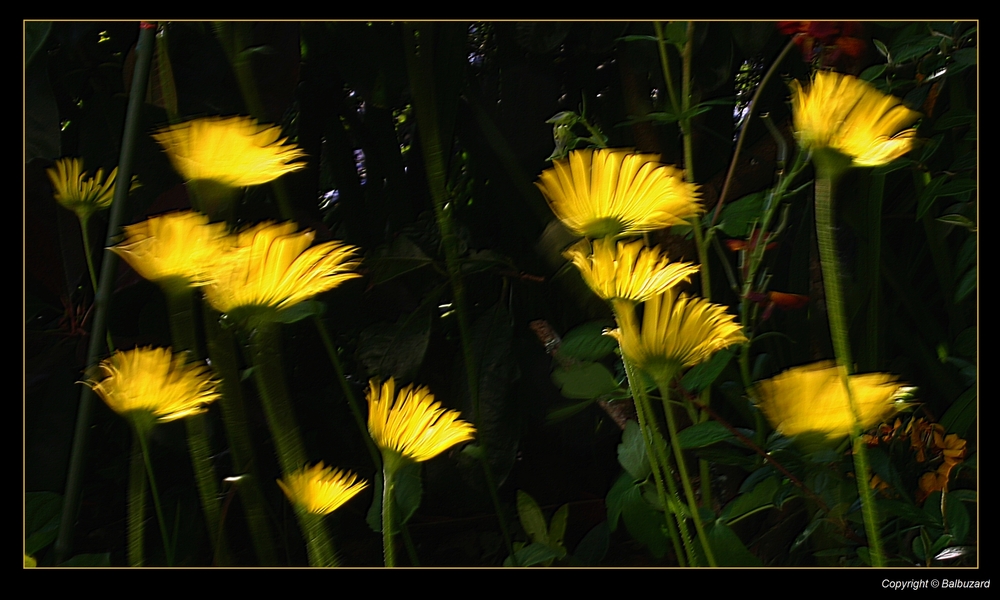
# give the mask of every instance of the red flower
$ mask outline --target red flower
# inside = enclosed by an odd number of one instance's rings
[[[777,26],[780,32],[787,35],[794,35],[794,41],[801,49],[806,60],[810,61],[825,50],[830,50],[824,58],[826,63],[835,62],[841,53],[856,58],[864,51],[865,43],[857,34],[861,33],[861,26],[859,22],[845,21],[780,21]]]

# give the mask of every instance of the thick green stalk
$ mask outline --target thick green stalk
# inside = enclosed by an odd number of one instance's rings
[[[295,421],[294,412],[285,383],[280,350],[281,342],[279,324],[260,320],[250,335],[250,351],[255,379],[283,473],[286,477],[306,465],[307,456],[300,432]],[[309,549],[310,561],[315,558],[336,560],[335,552],[327,530],[322,522],[317,525],[301,517],[301,513],[297,513]],[[336,566],[336,563],[316,564],[311,562],[311,566]]]
[[[676,484],[661,434],[645,388],[636,366],[622,352],[622,360],[639,421],[640,430],[642,434],[660,502],[663,507],[667,528],[675,547],[675,552],[681,566],[686,566],[680,550],[677,537],[679,529],[689,564],[696,565],[697,561],[692,542],[682,515],[672,509],[664,490],[664,482],[669,489],[671,499],[680,504]],[[611,305],[619,327],[624,330],[637,328],[634,305],[629,301],[613,298]],[[670,514],[675,515],[672,521]]]
[[[148,478],[153,499],[155,509],[160,528],[168,567],[174,565],[173,546],[172,537],[169,535],[153,470],[148,445],[148,440],[149,430],[142,430],[142,428],[138,428],[137,435],[141,448],[142,455],[145,465],[146,474]]]
[[[441,235],[458,324],[468,386],[473,408],[473,423],[480,418],[479,403],[479,382],[471,336],[466,297],[459,258],[458,241],[451,215],[451,205],[448,200],[444,152],[441,140],[434,85],[433,30],[427,25],[418,48],[416,24],[404,23],[406,49],[405,53],[413,102],[418,122],[418,129],[428,182],[434,206],[436,221]],[[508,527],[498,496],[496,481],[488,461],[489,454],[485,439],[479,438],[478,442],[484,451],[479,456],[491,498],[510,557],[515,555]]]
[[[228,548],[221,520],[221,505],[219,479],[216,474],[211,459],[211,446],[208,436],[206,422],[207,414],[196,414],[184,419],[190,456],[196,477],[201,504],[209,534],[209,538],[215,555],[215,564],[222,565],[229,564]],[[168,309],[174,352],[190,352],[190,359],[200,359],[196,339],[194,320],[194,294],[193,289],[185,285],[167,283],[163,288],[167,298]]]
[[[130,461],[130,468],[128,498],[128,511],[127,552],[129,565],[135,567],[144,566],[145,513],[147,481],[142,449],[137,432],[133,431],[132,455]]]
[[[55,543],[56,563],[62,563],[69,557],[72,543],[72,528],[76,521],[79,505],[87,438],[89,431],[94,394],[90,386],[82,386],[65,488],[64,501],[58,535]],[[146,91],[155,33],[155,25],[143,22],[140,26],[139,39],[136,46],[136,60],[126,114],[123,138],[119,161],[117,180],[127,182],[132,180],[132,167],[135,144],[141,127],[140,114]],[[87,365],[94,365],[110,346],[110,335],[106,333],[107,315],[116,272],[117,256],[112,252],[103,252],[100,283],[95,291],[94,308],[95,315],[88,348]],[[116,236],[123,220],[125,204],[129,191],[130,185],[116,185],[112,206],[110,210],[107,246],[112,244],[111,237]]]
[[[872,565],[878,567],[885,566],[885,561],[874,495],[870,485],[871,472],[867,456],[867,449],[863,439],[860,414],[850,383],[850,375],[854,370],[846,320],[846,309],[840,285],[840,273],[834,231],[833,208],[833,194],[834,178],[841,172],[817,161],[817,176],[815,184],[815,212],[817,236],[831,336],[844,387],[847,393],[851,411],[854,417],[851,434],[857,486],[862,505],[862,513],[869,545],[869,553]]]
[[[688,475],[683,452],[678,437],[678,430],[672,406],[669,399],[670,385],[670,378],[664,378],[656,381],[660,391],[667,423],[670,442],[673,449],[675,460],[688,503],[689,509],[692,515],[697,533],[710,566],[714,567],[718,566],[702,522],[696,498]]]
[[[395,495],[396,475],[406,460],[402,456],[391,451],[387,451],[382,456],[383,485],[382,490],[382,527],[384,562],[385,567],[396,567],[396,557],[393,537],[394,533],[394,522],[396,518],[394,501]]]
[[[203,312],[208,351],[215,371],[220,378],[221,395],[217,403],[221,408],[225,430],[229,445],[233,470],[238,476],[238,491],[251,534],[253,546],[260,565],[265,566],[275,566],[279,565],[267,516],[266,504],[261,489],[261,480],[253,448],[240,381],[235,342],[232,331],[221,328],[219,313],[205,305]]]
[[[670,489],[670,497],[679,504],[679,498],[670,465],[663,446],[663,440],[656,423],[656,418],[644,386],[639,378],[634,365],[623,354],[622,358],[636,410],[659,500],[663,508],[666,525],[680,566],[697,565],[697,559],[690,536],[682,516],[672,509],[664,488],[664,479]],[[687,557],[682,552],[681,544]]]
[[[79,221],[81,226],[82,238],[85,254],[86,262],[93,290],[96,292],[98,285],[95,268],[93,263],[91,246],[89,234],[89,216],[80,216]]]
[[[314,567],[333,567],[339,564],[331,539],[326,528],[323,515],[312,513],[300,507],[296,507],[296,514],[306,542],[309,564]]]

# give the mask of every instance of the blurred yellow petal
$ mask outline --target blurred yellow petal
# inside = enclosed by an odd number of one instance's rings
[[[207,283],[207,268],[225,250],[227,229],[225,223],[210,224],[207,216],[190,211],[155,216],[143,222],[125,227],[126,239],[111,249],[128,263],[135,271],[148,280],[156,282],[179,281],[188,286],[197,286]]]
[[[828,71],[819,71],[815,75],[809,88],[804,90],[797,80],[791,83],[794,128],[796,137],[802,147],[818,152],[832,150],[846,157],[852,166],[871,167],[886,164],[907,153],[915,145],[916,129],[905,129],[919,118],[920,114],[905,107],[899,99],[882,93],[869,83],[851,76]]]
[[[762,411],[775,428],[784,435],[791,436],[809,432],[817,432],[832,438],[850,435],[854,420],[839,369],[832,361],[822,361],[790,369],[770,379],[759,382],[754,387],[754,394]],[[884,373],[850,375],[851,389],[860,414],[862,429],[870,429],[894,415],[899,409],[896,397],[905,384],[898,382],[895,376]]]
[[[644,305],[641,326],[626,322],[619,328],[608,333],[619,340],[622,352],[631,362],[657,379],[673,377],[679,369],[696,365],[707,360],[718,350],[747,341],[733,315],[728,314],[725,307],[702,299],[677,293],[676,289],[671,289],[663,294],[651,297]]]
[[[213,264],[210,275],[210,283],[204,288],[207,299],[220,312],[229,313],[238,308],[253,307],[277,311],[285,309],[335,287],[347,280],[361,276],[355,270],[360,263],[356,255],[357,248],[334,240],[309,248],[315,235],[312,231],[297,232],[295,223],[287,222],[282,224],[264,223],[229,236],[230,249]]]
[[[697,186],[685,182],[681,170],[659,163],[659,156],[654,154],[638,154],[626,149],[573,150],[566,159],[554,161],[552,168],[544,170],[536,183],[556,216],[575,234],[591,238],[632,235],[664,228],[682,223],[701,212]]]
[[[699,267],[693,264],[672,262],[657,248],[646,248],[642,241],[618,242],[608,238],[602,238],[591,243],[584,239],[566,251],[563,255],[575,264],[588,286],[604,300],[624,299],[633,302],[643,302],[655,295],[660,294],[681,282],[689,279],[691,275],[698,273]]]
[[[286,145],[280,127],[263,125],[250,117],[201,117],[200,118],[164,128],[152,135],[165,149],[172,164],[185,181],[208,180],[233,188],[265,184],[285,174],[305,168],[305,162],[292,162],[306,155],[296,145]]]
[[[85,381],[107,404],[112,410],[137,422],[151,415],[162,423],[207,411],[206,406],[218,398],[217,383],[211,377],[211,371],[206,365],[186,364],[183,354],[172,356],[170,349],[146,347],[123,352],[117,351],[97,367],[95,377]]]
[[[57,161],[53,167],[46,171],[53,186],[55,199],[64,207],[76,213],[81,220],[85,220],[96,211],[107,209],[113,200],[117,170],[117,166],[105,180],[103,169],[98,169],[93,178],[85,178],[82,159],[77,158],[64,158]],[[130,191],[139,186],[134,176]]]
[[[367,398],[369,407],[368,429],[378,448],[400,455],[417,462],[429,460],[456,444],[473,439],[475,431],[474,425],[459,419],[461,413],[442,408],[428,388],[410,385],[404,388],[396,395],[394,378],[380,384],[375,380],[371,380]]]
[[[311,467],[305,467],[288,475],[283,479],[277,480],[278,484],[292,503],[302,507],[306,511],[317,514],[329,514],[338,508],[368,486],[366,481],[358,479],[358,475],[345,471],[326,467],[321,462]]]

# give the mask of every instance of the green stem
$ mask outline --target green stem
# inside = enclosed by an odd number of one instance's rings
[[[93,391],[88,385],[82,387],[67,475],[64,500],[58,535],[55,543],[56,563],[62,563],[69,557],[72,544],[72,529],[77,517],[81,491],[87,440],[94,397]],[[156,30],[147,23],[142,23],[135,53],[136,57],[131,89],[129,93],[118,171],[118,182],[131,182],[133,170],[134,150],[141,126],[140,116],[147,89],[148,76]],[[94,300],[94,318],[86,365],[95,365],[98,361],[98,357],[111,348],[110,337],[106,330],[108,310],[116,273],[117,255],[112,252],[103,252],[101,276]],[[109,218],[108,237],[116,236],[124,217],[125,205],[130,185],[116,185]],[[109,246],[113,243],[108,239],[105,246]]]
[[[673,407],[669,399],[670,385],[671,378],[664,378],[657,381],[660,392],[667,423],[670,441],[674,454],[674,459],[677,466],[683,488],[688,502],[688,506],[693,518],[695,528],[710,566],[714,567],[718,566],[702,522],[696,497],[691,484],[681,446],[679,440],[676,419],[673,413]]]
[[[334,567],[340,565],[324,521],[324,515],[312,513],[297,506],[296,515],[305,538],[309,563],[313,567]]]
[[[280,324],[259,320],[250,335],[250,349],[255,379],[283,473],[286,477],[307,464],[307,456],[300,432],[295,421],[294,412],[285,383],[280,350]],[[315,526],[307,520],[299,518],[307,544],[313,548],[309,550],[310,558],[337,560],[327,529],[323,526]],[[336,566],[335,563],[324,564],[312,566]]]
[[[174,566],[173,545],[172,539],[168,533],[156,482],[152,467],[148,445],[148,431],[137,431],[137,436],[140,444],[146,472],[148,478],[163,542],[168,566]]]
[[[86,262],[93,290],[96,292],[98,285],[95,268],[93,263],[91,246],[89,234],[89,216],[85,217],[81,216],[79,220],[81,226],[82,238],[85,254]]]
[[[395,475],[397,468],[397,461],[390,457],[383,461],[383,464],[382,529],[384,560],[385,567],[395,567],[396,563],[393,536],[393,505],[395,481]]]
[[[237,485],[259,564],[263,566],[277,566],[279,563],[267,517],[267,508],[261,488],[261,479],[255,456],[242,392],[234,338],[231,330],[222,329],[218,312],[205,305],[203,312],[207,344],[213,367],[220,380],[221,395],[217,403],[221,409],[226,436],[229,442],[233,470],[239,477]]]
[[[147,483],[146,474],[141,445],[138,438],[138,433],[133,430],[133,444],[130,465],[128,500],[128,540],[127,551],[129,565],[135,567],[143,566],[144,560],[145,516],[146,490]]]
[[[413,102],[419,125],[419,134],[429,187],[433,201],[436,220],[441,236],[458,324],[468,386],[473,408],[472,422],[480,420],[478,380],[466,299],[459,258],[458,241],[451,215],[451,205],[448,201],[444,153],[441,140],[434,85],[433,33],[431,24],[424,24],[419,49],[417,41],[417,24],[404,23],[406,47],[405,54]],[[485,438],[481,437],[477,441],[483,451],[479,456],[489,492],[510,557],[515,556],[512,541],[499,498],[495,479],[488,461],[489,454]]]
[[[870,486],[871,472],[867,456],[867,449],[863,439],[860,414],[850,383],[850,375],[854,370],[846,320],[846,309],[840,284],[840,273],[834,232],[833,209],[833,195],[834,179],[840,172],[817,162],[817,176],[815,184],[815,209],[816,227],[831,336],[844,387],[847,393],[850,409],[854,417],[851,433],[855,471],[863,518],[869,545],[869,553],[872,565],[878,567],[885,566],[885,561],[879,527],[879,520],[873,491]]]
[[[201,504],[213,551],[216,565],[224,565],[229,563],[229,552],[221,520],[221,504],[219,480],[211,460],[211,446],[207,431],[207,414],[191,415],[184,419],[190,456],[196,477]],[[193,359],[200,359],[196,338],[194,319],[194,294],[190,287],[177,284],[163,286],[167,299],[174,352],[188,352]]]
[[[659,432],[648,396],[634,365],[623,354],[622,358],[636,410],[659,500],[663,508],[666,525],[680,566],[697,565],[697,560],[690,535],[684,523],[682,515],[672,508],[664,489],[664,479],[670,488],[670,497],[679,503],[679,497],[663,444],[663,439]],[[682,552],[681,544],[687,557]],[[678,530],[683,539],[679,538]]]

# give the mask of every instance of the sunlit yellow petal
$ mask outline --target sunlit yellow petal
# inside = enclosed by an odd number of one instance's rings
[[[54,197],[61,205],[77,214],[79,218],[84,220],[96,211],[107,209],[113,200],[117,168],[113,169],[105,181],[103,169],[98,169],[93,178],[85,178],[82,160],[77,158],[64,158],[57,161],[53,167],[46,171],[53,186]],[[133,190],[139,185],[134,176],[129,190]]]
[[[628,235],[656,230],[679,224],[701,212],[697,187],[684,181],[683,174],[679,169],[659,163],[659,156],[654,154],[638,154],[626,149],[573,150],[566,159],[554,161],[552,168],[544,170],[536,183],[556,216],[575,234],[591,238]]]
[[[821,71],[816,73],[809,88],[804,90],[797,80],[791,83],[794,127],[797,140],[802,147],[816,151],[833,150],[847,157],[854,166],[869,167],[883,165],[907,153],[915,143],[916,129],[904,129],[916,121],[921,115],[905,107],[899,99],[882,93],[869,83],[851,76],[828,71]]]
[[[375,380],[371,380],[367,398],[369,407],[368,427],[373,440],[384,451],[389,451],[418,462],[429,460],[456,444],[473,439],[475,431],[474,425],[459,419],[460,413],[442,408],[427,387],[406,386],[395,395],[395,380],[391,378],[380,384]]]
[[[226,223],[210,224],[207,216],[191,211],[184,211],[151,218],[143,222],[125,227],[126,240],[110,249],[127,261],[135,271],[148,280],[156,282],[180,281],[189,286],[204,285],[207,281],[207,269],[226,248]]]
[[[581,241],[566,251],[563,255],[579,269],[584,280],[593,291],[604,300],[622,299],[634,302],[642,302],[688,279],[700,269],[695,264],[671,262],[658,248],[646,248],[642,241],[618,242],[608,238],[601,238],[592,243],[586,240]]]
[[[679,369],[696,365],[707,360],[718,350],[746,341],[740,326],[724,307],[701,299],[677,293],[677,289],[671,289],[664,293],[650,298],[644,305],[641,326],[623,322],[620,328],[608,333],[619,340],[622,352],[632,363],[651,374],[654,378],[672,377]]]
[[[233,188],[265,184],[285,174],[305,168],[305,162],[292,162],[306,155],[296,145],[286,145],[280,127],[258,124],[256,120],[246,117],[206,117],[163,128],[153,136],[165,149],[172,164],[185,180],[208,180]]]
[[[369,485],[366,481],[358,479],[358,475],[345,471],[326,467],[321,462],[311,467],[305,467],[288,475],[283,479],[277,480],[278,484],[292,503],[300,506],[306,511],[317,514],[329,514],[338,508]]]
[[[124,416],[141,418],[145,415],[131,415],[137,413],[151,414],[160,421],[170,421],[206,411],[206,406],[218,398],[215,381],[211,379],[211,371],[206,365],[186,364],[183,354],[172,356],[169,349],[146,347],[124,352],[117,351],[98,366],[94,377],[84,382],[116,412]]]
[[[335,287],[347,280],[361,276],[355,270],[360,263],[356,255],[358,248],[336,241],[328,242],[309,248],[315,235],[312,231],[296,232],[294,223],[263,223],[228,237],[229,250],[213,263],[205,293],[208,300],[219,311],[225,313],[244,307],[257,307],[276,311],[285,309]]]
[[[840,370],[832,361],[823,361],[790,369],[772,378],[757,383],[754,387],[754,394],[762,411],[775,428],[784,435],[791,436],[815,431],[830,437],[842,437],[850,434],[854,419],[842,381]],[[905,386],[892,375],[884,373],[850,375],[851,390],[860,413],[861,427],[868,430],[894,415],[900,407],[895,400]]]

